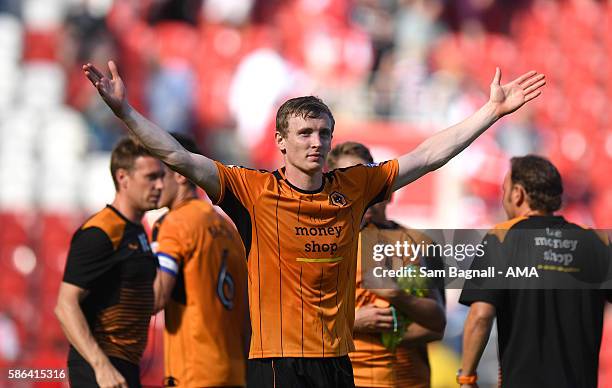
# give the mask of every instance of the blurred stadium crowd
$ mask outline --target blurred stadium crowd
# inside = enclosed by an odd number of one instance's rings
[[[82,64],[89,61],[104,69],[108,59],[116,59],[135,107],[167,130],[193,135],[208,155],[221,161],[263,168],[277,168],[278,158],[271,136],[278,102],[292,95],[316,94],[329,104],[338,120],[336,139],[364,141],[382,156],[395,156],[403,148],[467,115],[485,100],[496,65],[502,69],[505,80],[532,68],[546,74],[548,83],[542,98],[512,118],[504,120],[448,167],[409,191],[389,213],[414,226],[487,228],[500,219],[499,189],[510,156],[535,152],[546,155],[560,168],[566,189],[563,213],[572,220],[601,228],[612,227],[612,186],[609,181],[612,152],[612,125],[607,103],[612,99],[612,2],[588,0],[455,0],[0,0],[0,369],[7,366],[65,367],[66,342],[52,313],[70,236],[85,215],[102,207],[114,190],[108,172],[108,153],[124,130],[81,73]],[[450,313],[447,346],[459,352],[463,313],[449,305]],[[602,344],[602,381],[612,384],[611,351]],[[610,320],[604,330],[611,333]]]

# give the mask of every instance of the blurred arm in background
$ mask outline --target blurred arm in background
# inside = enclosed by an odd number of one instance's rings
[[[442,312],[443,316],[442,325],[439,324],[435,329],[431,329],[431,325],[422,325],[416,322],[409,325],[404,335],[401,345],[410,347],[411,346],[422,345],[433,341],[437,341],[443,338],[446,325],[446,320],[444,306],[439,290],[433,288],[430,292],[432,299],[436,301],[439,308]]]
[[[389,301],[394,306],[416,323],[434,332],[443,334],[446,324],[445,312],[440,299],[439,292],[433,290],[428,297],[419,297],[411,295],[400,289],[372,289],[371,292]]]
[[[387,307],[379,307],[374,304],[369,304],[356,309],[355,314],[354,331],[362,333],[375,333],[392,330],[393,328],[393,318],[391,308]]]
[[[461,371],[462,375],[474,375],[483,352],[488,341],[494,319],[496,315],[496,308],[492,304],[484,302],[475,302],[471,304],[469,312],[465,322],[463,341],[463,351]],[[471,385],[464,384],[461,388],[477,387],[477,384]]]
[[[159,269],[158,269],[154,284],[155,304],[154,310],[154,314],[155,314],[164,308],[166,304],[170,299],[176,280],[175,276]]]
[[[55,311],[57,317],[67,338],[72,345],[92,367],[95,373],[97,383],[102,387],[128,387],[124,378],[113,366],[92,335],[84,315],[80,306],[80,301],[87,297],[88,291],[74,285],[62,281],[60,286],[57,304]]]

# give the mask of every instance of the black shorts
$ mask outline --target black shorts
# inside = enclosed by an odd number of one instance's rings
[[[90,388],[88,387],[97,388],[98,386],[93,368],[84,360],[68,360],[68,374],[70,387],[79,388]],[[141,388],[140,377],[140,371],[139,366],[130,362],[114,357],[109,357],[110,362],[125,379],[130,388]]]
[[[291,357],[277,358],[249,359],[247,365],[247,388],[327,388],[331,387],[338,388],[355,388],[352,366],[348,356],[321,358],[295,358]]]

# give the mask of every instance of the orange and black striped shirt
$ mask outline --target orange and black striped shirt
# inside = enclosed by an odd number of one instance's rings
[[[63,281],[77,286],[90,292],[81,302],[81,308],[94,338],[105,354],[138,364],[146,347],[148,327],[154,308],[154,299],[153,284],[156,274],[156,260],[152,252],[142,225],[131,222],[113,207],[109,205],[83,224],[72,238],[65,269]],[[83,360],[72,346],[69,355],[69,360]]]
[[[371,387],[384,388],[399,387],[422,388],[429,387],[430,371],[426,345],[410,347],[400,344],[394,354],[383,345],[381,338],[381,333],[369,333],[355,332],[353,336],[356,351],[351,352],[350,356],[353,367],[355,386],[360,387]],[[389,226],[384,227],[371,223],[364,226],[363,231],[376,235],[376,241],[380,243],[384,242],[393,244],[398,241],[408,241],[414,244],[430,243],[431,239],[419,231],[403,227],[392,221]],[[389,301],[375,294],[363,287],[362,265],[361,252],[358,256],[357,269],[356,309],[372,304],[378,307],[387,308],[392,305]],[[424,257],[420,257],[411,264],[420,266],[428,261]],[[407,257],[403,257],[403,266],[411,263]]]
[[[254,170],[238,167],[228,167],[218,163],[221,191],[217,201],[236,224],[247,249],[249,278],[249,301],[252,331],[250,358],[285,357],[334,357],[346,355],[353,349],[352,334],[354,319],[356,257],[360,222],[366,209],[372,204],[389,198],[398,170],[398,161],[393,160],[381,164],[355,166],[325,173],[321,188],[313,191],[300,190],[287,180],[283,169],[272,172]]]

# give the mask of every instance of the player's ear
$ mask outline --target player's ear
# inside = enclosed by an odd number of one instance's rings
[[[128,170],[123,168],[120,168],[116,170],[115,174],[115,178],[118,184],[118,190],[125,190],[127,187],[127,179],[129,175],[129,171]]]
[[[277,147],[280,151],[281,153],[285,154],[286,152],[286,146],[285,141],[286,143],[286,138],[278,131],[276,131],[275,134],[275,140]]]
[[[519,207],[523,205],[526,201],[527,199],[527,195],[526,191],[522,185],[520,184],[515,184],[514,186],[513,184],[512,198],[512,202],[513,202],[515,206]]]
[[[176,172],[173,171],[171,172],[174,176],[175,181],[180,185],[181,185],[185,184],[189,182],[189,180],[180,174]]]

